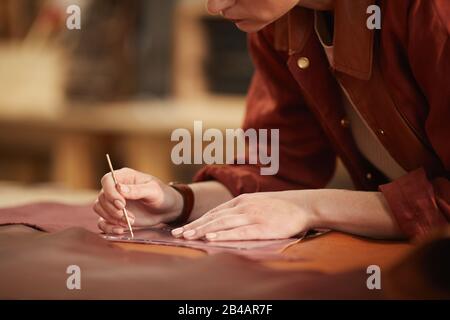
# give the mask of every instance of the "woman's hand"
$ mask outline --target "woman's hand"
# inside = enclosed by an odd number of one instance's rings
[[[123,168],[114,172],[118,183],[116,187],[110,172],[101,179],[102,189],[93,207],[94,210],[100,217],[98,225],[101,230],[107,233],[111,233],[122,234],[126,228],[127,224],[122,209],[126,206],[131,224],[138,227],[153,226],[162,223],[167,223],[176,219],[181,212],[183,205],[183,200],[181,194],[171,187],[163,183],[158,179],[150,175],[145,174],[129,168]]]
[[[192,239],[205,238],[212,241],[227,240],[273,239],[290,237],[304,231],[315,228],[331,229],[358,235],[382,239],[403,238],[404,234],[399,228],[381,192],[368,192],[326,189],[305,190],[249,194],[238,197],[219,206],[192,223],[172,231],[174,236]]]
[[[286,191],[284,192],[278,192],[245,194],[235,198],[213,209],[195,221],[186,225],[181,228],[173,229],[172,234],[176,237],[183,237],[190,240],[197,239],[205,237],[208,241],[247,240],[255,240],[289,238],[309,229],[313,226],[315,213],[305,197],[303,204],[298,199],[300,195],[299,191]]]

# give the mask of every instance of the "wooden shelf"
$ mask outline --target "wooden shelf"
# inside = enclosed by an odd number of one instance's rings
[[[202,120],[204,128],[215,128],[223,130],[227,128],[239,128],[243,120],[245,101],[239,97],[215,97],[209,99],[194,101],[167,100],[132,102],[96,105],[81,105],[64,108],[62,112],[51,116],[47,114],[28,116],[23,116],[0,113],[0,147],[8,144],[10,137],[14,137],[10,145],[17,150],[27,149],[34,145],[36,150],[48,150],[39,152],[50,152],[49,172],[50,180],[71,188],[97,188],[100,178],[104,173],[104,151],[115,153],[120,157],[118,162],[130,167],[153,174],[164,181],[179,180],[175,168],[170,159],[170,152],[173,144],[170,140],[170,134],[174,129],[181,128],[192,130],[194,120]],[[30,180],[34,176],[32,170],[35,166],[33,158],[29,157],[30,170],[25,170],[23,164],[19,170],[30,175]]]

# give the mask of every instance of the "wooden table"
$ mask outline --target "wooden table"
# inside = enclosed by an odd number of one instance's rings
[[[274,261],[264,262],[268,267],[285,270],[307,270],[320,271],[328,273],[337,273],[360,268],[366,268],[370,265],[378,265],[383,269],[389,267],[403,257],[412,249],[414,245],[404,242],[382,241],[372,240],[336,232],[331,232],[318,237],[305,240],[288,248],[283,254],[302,259],[298,261]],[[56,201],[66,203],[84,203],[91,202],[96,198],[97,191],[72,191],[59,188],[45,187],[28,188],[13,184],[0,183],[0,194],[4,195],[0,200],[0,207],[24,204],[39,201]],[[117,243],[116,245],[125,249],[187,257],[195,259],[206,255],[201,251],[187,248],[153,245]]]
[[[268,267],[281,270],[302,270],[319,271],[331,274],[349,271],[355,269],[366,268],[371,265],[378,265],[382,269],[386,269],[390,267],[402,258],[412,249],[413,245],[401,242],[376,241],[357,237],[337,232],[331,232],[315,238],[305,240],[288,248],[284,252],[285,255],[300,259],[300,261],[274,261],[262,262]],[[117,243],[116,245],[124,249],[180,256],[192,258],[196,258],[204,256],[204,252],[198,250],[186,248],[154,245],[135,244],[123,243]]]

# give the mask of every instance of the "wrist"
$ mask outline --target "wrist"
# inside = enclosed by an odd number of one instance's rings
[[[175,198],[174,203],[174,207],[172,211],[173,211],[174,215],[173,220],[177,219],[181,214],[183,210],[184,206],[184,199],[182,194],[177,189],[173,188],[172,188],[174,192],[174,196]]]
[[[312,196],[313,200],[312,201],[312,220],[313,228],[320,229],[331,229],[334,227],[333,216],[339,208],[333,205],[330,208],[330,203],[333,203],[333,190],[323,189],[317,190],[312,190],[313,195]],[[332,211],[329,210],[332,209]]]
[[[324,209],[321,204],[324,200],[321,190],[301,190],[296,196],[296,201],[299,208],[299,215],[301,216],[302,224],[302,228],[309,230],[312,229],[322,228],[326,228],[326,224],[324,216]]]
[[[194,195],[193,191],[189,185],[172,182],[168,185],[176,191],[175,210],[174,208],[176,214],[175,218],[171,222],[172,224],[179,225],[185,224],[188,221],[193,209],[194,203]]]

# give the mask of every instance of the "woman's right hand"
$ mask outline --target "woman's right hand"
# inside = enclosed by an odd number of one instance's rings
[[[183,207],[183,199],[180,193],[173,188],[150,175],[128,168],[123,168],[114,172],[117,180],[117,186],[114,182],[111,173],[106,174],[101,180],[102,188],[94,204],[93,209],[100,217],[98,224],[99,228],[106,233],[122,234],[127,228],[127,223],[122,210],[126,206],[130,220],[130,222],[133,226],[140,227],[152,226],[173,221],[180,215]]]

